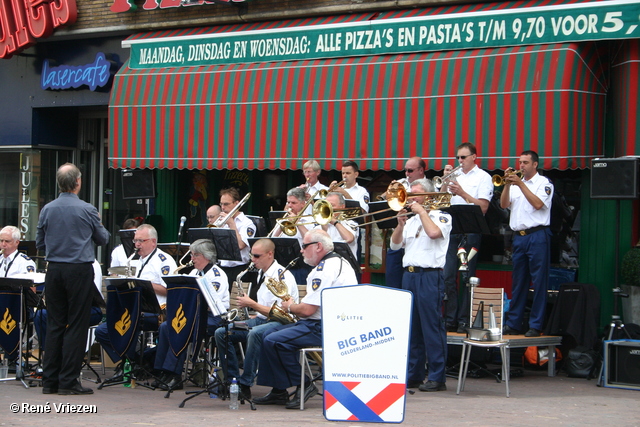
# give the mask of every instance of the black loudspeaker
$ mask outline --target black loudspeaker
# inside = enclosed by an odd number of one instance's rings
[[[122,191],[123,199],[146,199],[155,198],[155,191],[153,170],[149,169],[122,169],[121,173]]]
[[[602,199],[634,199],[638,197],[639,165],[637,158],[610,158],[608,159],[593,159],[591,165],[591,198]]]
[[[640,390],[640,340],[620,340],[616,341],[605,341],[604,360],[605,366],[605,386],[610,387]]]

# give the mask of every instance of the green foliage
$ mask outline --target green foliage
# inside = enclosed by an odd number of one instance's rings
[[[624,256],[622,260],[621,271],[622,278],[624,284],[632,286],[640,286],[640,247],[635,247],[628,251]]]

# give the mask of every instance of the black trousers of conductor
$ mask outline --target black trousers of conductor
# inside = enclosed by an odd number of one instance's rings
[[[86,346],[88,329],[90,322],[94,274],[92,263],[86,263],[74,264],[49,262],[45,280],[45,291],[48,314],[47,335],[43,365],[43,387],[53,388],[68,389],[74,386],[80,374]]]

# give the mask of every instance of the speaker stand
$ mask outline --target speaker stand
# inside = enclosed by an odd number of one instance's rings
[[[628,294],[622,292],[621,288],[617,287],[613,289],[614,297],[614,313],[612,316],[610,326],[606,340],[610,342],[614,337],[619,338],[623,338],[625,335],[627,339],[632,339],[628,331],[627,331],[620,315],[618,315],[618,298],[629,298]],[[604,360],[603,360],[598,378],[597,386],[601,388],[604,384]],[[604,353],[602,358],[604,359]],[[604,345],[603,350],[604,352]]]

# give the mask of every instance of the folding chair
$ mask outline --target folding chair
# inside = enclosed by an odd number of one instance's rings
[[[312,382],[318,378],[314,376],[312,371],[307,356],[307,354],[317,363],[320,368],[322,373],[322,358],[321,354],[323,350],[322,347],[312,347],[310,348],[304,348],[300,349],[301,380],[300,390],[302,394],[304,394],[305,384],[304,386],[305,372],[305,366],[309,374],[309,377]],[[304,410],[304,398],[301,397],[300,402],[300,410]]]
[[[487,348],[499,348],[502,359],[502,380],[506,385],[506,397],[510,396],[509,385],[510,355],[509,342],[505,340],[500,339],[496,341],[481,341],[468,339],[463,339],[463,343],[457,389],[456,395],[461,393],[464,389],[467,373],[469,367],[471,351],[473,347]],[[488,325],[490,321],[489,305],[493,305],[493,310],[500,333],[500,338],[502,337],[503,321],[503,308],[504,288],[487,288],[475,287],[471,289],[471,318],[477,312],[480,302],[483,301],[485,309],[483,313],[484,324]]]

